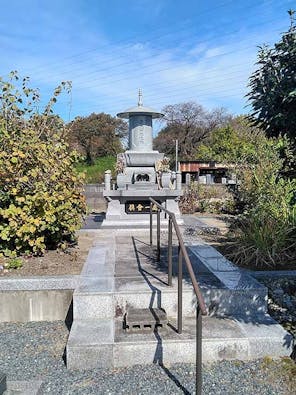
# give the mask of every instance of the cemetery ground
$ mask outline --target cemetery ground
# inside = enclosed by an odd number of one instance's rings
[[[35,276],[66,275],[77,275],[80,273],[88,253],[89,249],[92,245],[94,237],[91,233],[81,233],[78,237],[77,245],[65,249],[49,250],[42,256],[25,256],[18,258],[21,263],[21,267],[17,268],[7,268],[8,263],[15,260],[0,258],[0,278],[14,277]]]
[[[162,394],[166,395],[194,393],[195,375],[195,366],[190,364],[176,364],[168,366],[150,365],[116,369],[96,369],[81,371],[70,371],[66,369],[63,359],[64,350],[68,335],[68,330],[64,323],[59,320],[54,322],[34,322],[23,324],[12,323],[0,324],[0,338],[1,346],[0,350],[1,370],[5,372],[9,381],[42,382],[40,394],[76,394],[92,394],[101,395],[110,394],[149,395]],[[277,395],[281,394],[290,395],[295,394],[295,366],[289,358],[277,361],[267,358],[260,360],[246,362],[238,361],[224,361],[205,365],[203,370],[204,386],[203,394],[220,395]]]
[[[152,365],[115,369],[94,369],[82,371],[68,371],[65,365],[65,349],[70,328],[62,320],[53,322],[0,323],[0,370],[7,374],[7,380],[12,383],[21,382],[31,383],[40,386],[41,393],[56,394],[168,394],[194,393],[195,367],[191,364],[175,364],[167,366]],[[263,394],[293,394],[296,387],[296,364],[290,357],[276,360],[267,357],[256,361],[222,361],[205,365],[203,369],[204,384],[203,394],[242,394],[246,395]],[[49,251],[42,257],[23,259],[23,266],[18,269],[1,270],[1,278],[54,275],[79,274],[94,238],[92,231],[79,232],[78,245],[65,251]],[[269,313],[296,337],[296,271],[292,270],[287,276],[283,273],[273,274],[260,272],[256,278],[263,282],[269,289]],[[222,251],[227,238],[229,223],[224,217],[205,215],[188,216],[185,234],[188,240],[198,236]],[[104,210],[103,201],[93,200],[88,218],[100,216]]]
[[[19,259],[21,264],[16,268],[10,268],[6,267],[9,263],[10,259],[0,258],[0,278],[30,276],[64,275],[79,275],[87,256],[89,250],[93,243],[94,235],[90,232],[81,232],[78,237],[77,244],[67,248],[66,249],[60,248],[56,250],[47,250],[43,256],[24,256]],[[101,223],[101,218],[106,209],[106,205],[105,200],[101,197],[97,197],[97,194],[93,194],[88,197],[88,214],[85,219],[84,228],[88,223],[90,228],[94,228],[95,225]]]

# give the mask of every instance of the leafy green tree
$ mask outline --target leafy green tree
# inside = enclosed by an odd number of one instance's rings
[[[285,136],[269,139],[261,129],[253,125],[249,118],[245,116],[239,116],[234,118],[224,127],[214,130],[204,142],[198,148],[196,152],[196,159],[200,160],[221,162],[224,163],[230,163],[243,166],[257,163],[262,151],[264,157],[268,152],[272,151],[276,157],[281,159],[281,168],[277,170],[283,175],[288,176],[292,174],[295,163],[295,156],[293,150],[293,146],[290,140]]]
[[[96,157],[114,155],[122,151],[122,145],[121,140],[127,136],[127,124],[122,120],[105,113],[93,113],[86,117],[76,117],[68,126],[68,138],[71,146],[76,148],[82,152],[85,155],[87,164],[93,164]]]
[[[173,155],[175,148],[173,141],[178,139],[179,143],[179,155],[181,159],[193,159],[197,146],[208,136],[211,131],[225,123],[229,118],[224,109],[216,109],[212,111],[207,111],[200,105],[194,102],[187,102],[165,106],[162,111],[165,115],[166,126],[162,129],[154,140],[154,147],[161,152],[164,152],[168,155]]]
[[[258,144],[262,144],[267,141],[264,133],[256,127],[252,126],[249,120],[244,116],[239,116],[230,120],[228,124],[222,128],[218,128],[211,132],[205,142],[198,147],[196,153],[196,159],[208,161],[213,161],[227,163],[239,163],[252,162],[256,159],[257,155]]]
[[[59,245],[75,239],[75,232],[81,225],[82,217],[85,211],[85,202],[82,194],[83,180],[81,176],[76,173],[73,166],[77,159],[76,153],[70,151],[63,138],[63,129],[59,118],[53,116],[52,107],[63,88],[67,88],[67,84],[63,83],[56,90],[42,114],[35,113],[39,98],[39,91],[29,88],[27,78],[20,80],[17,73],[13,72],[8,81],[0,80],[0,255],[13,256],[23,253],[42,254],[46,248],[55,248]]]
[[[245,117],[236,117],[226,127],[218,129],[211,133],[205,144],[201,145],[197,151],[197,158],[207,160],[214,160],[234,164],[232,171],[236,173],[240,182],[235,194],[237,207],[241,213],[234,229],[234,239],[229,256],[234,262],[244,265],[272,266],[283,263],[296,262],[296,216],[295,193],[296,181],[284,178],[282,174],[284,165],[283,152],[289,152],[289,140],[283,137],[275,138],[269,138],[257,128],[251,125]]]
[[[250,78],[250,91],[247,95],[253,109],[252,116],[256,124],[263,128],[269,137],[275,137],[286,134],[295,144],[296,134],[296,29],[294,15],[296,11],[290,10],[291,25],[287,32],[283,34],[279,42],[275,44],[272,48],[266,45],[259,48],[258,56],[257,69]]]

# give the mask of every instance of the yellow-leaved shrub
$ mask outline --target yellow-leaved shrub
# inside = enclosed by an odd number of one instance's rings
[[[20,95],[13,86],[0,80],[2,89],[1,98],[5,105],[0,113],[0,254],[7,256],[15,256],[21,253],[32,254],[42,254],[46,248],[55,248],[63,242],[74,241],[75,237],[75,232],[81,225],[82,217],[85,212],[85,201],[82,193],[83,189],[83,177],[76,173],[73,166],[77,159],[75,152],[70,152],[68,147],[63,138],[62,128],[55,129],[49,121],[51,117],[50,112],[36,116],[29,111],[30,116],[26,118],[28,111],[22,105],[17,113],[18,106],[12,107],[9,103],[12,93],[20,100]],[[30,90],[27,96],[34,94]],[[55,92],[54,97],[60,94]]]

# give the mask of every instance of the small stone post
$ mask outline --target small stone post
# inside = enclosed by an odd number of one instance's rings
[[[186,173],[185,180],[186,178],[186,186],[189,186],[191,182],[191,177],[190,173]]]
[[[105,189],[106,191],[110,191],[111,189],[111,170],[106,170],[105,173],[105,180],[104,178],[105,184]]]
[[[176,188],[177,190],[181,190],[182,188],[182,181],[181,172],[178,170],[176,173]]]
[[[174,171],[171,172],[171,177],[172,189],[175,189],[173,190],[177,189],[176,186],[176,172]]]

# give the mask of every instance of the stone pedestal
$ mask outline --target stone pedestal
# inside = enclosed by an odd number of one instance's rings
[[[174,213],[179,224],[183,224],[178,204],[178,198],[182,191],[163,189],[146,190],[137,188],[135,189],[104,191],[104,196],[107,196],[108,202],[108,208],[106,213],[106,217],[101,226],[107,228],[113,227],[120,228],[129,228],[138,227],[145,228],[149,227],[150,221],[150,217],[149,210],[150,206],[149,197],[151,197],[158,202],[161,203],[164,208]],[[168,223],[165,213],[161,212],[161,222],[163,225]]]

